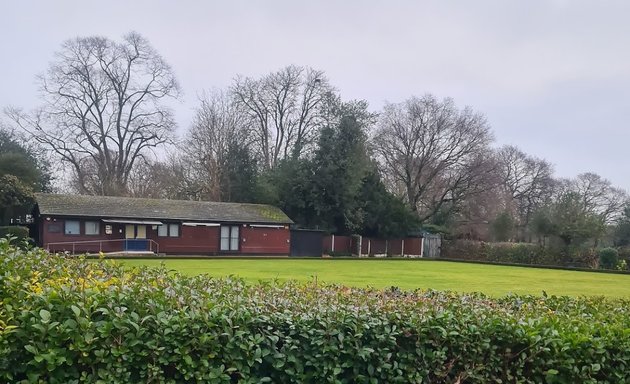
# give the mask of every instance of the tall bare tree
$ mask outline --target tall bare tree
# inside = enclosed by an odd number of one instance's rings
[[[374,141],[375,149],[382,168],[384,178],[388,180],[392,191],[401,193],[409,205],[419,216],[422,221],[426,221],[444,211],[456,209],[458,203],[467,197],[493,186],[486,182],[487,176],[495,171],[494,162],[489,160],[492,156],[488,145],[492,140],[490,129],[484,117],[468,108],[458,109],[451,99],[439,100],[429,94],[420,98],[413,97],[403,103],[387,105],[381,115]]]
[[[554,186],[553,171],[552,165],[545,160],[528,155],[516,147],[508,145],[497,150],[497,158],[500,168],[501,185],[511,203],[507,209],[512,211],[519,227],[521,240],[525,240],[527,230],[533,214],[539,208],[552,196]]]
[[[200,104],[196,109],[196,113],[191,127],[187,134],[184,144],[187,150],[185,157],[188,161],[190,169],[190,177],[195,180],[198,188],[195,198],[200,199],[218,201],[222,200],[222,192],[225,188],[225,175],[227,171],[225,166],[229,159],[232,150],[236,144],[248,151],[253,139],[244,128],[245,120],[229,96],[223,92],[216,90],[202,94],[200,98]]]
[[[316,139],[318,129],[321,125],[322,115],[321,107],[332,90],[323,72],[306,67],[288,66],[280,70],[257,79],[246,77],[237,77],[231,90],[236,102],[249,119],[248,123],[252,131],[258,154],[265,168],[269,169],[274,168],[279,161],[289,158],[298,158],[308,151]]]
[[[66,41],[46,73],[39,77],[43,106],[32,114],[26,114],[16,109],[9,110],[8,115],[36,140],[46,146],[73,170],[78,192],[103,195],[123,195],[127,193],[127,184],[134,167],[154,149],[171,141],[175,124],[170,110],[163,105],[163,99],[179,96],[179,87],[171,68],[146,40],[138,34],[131,32],[118,42],[101,37],[83,37]]]
[[[132,197],[143,197],[164,199],[193,200],[198,198],[198,192],[200,188],[196,179],[191,176],[191,169],[186,158],[177,153],[172,153],[161,160],[151,161],[143,161],[136,166],[129,178],[128,189],[128,195]]]
[[[587,172],[578,175],[575,179],[565,180],[566,188],[573,192],[578,196],[585,210],[599,216],[605,224],[612,224],[617,218],[623,214],[623,210],[628,201],[628,195],[624,190],[614,187],[610,181],[603,178],[599,175],[591,172]]]

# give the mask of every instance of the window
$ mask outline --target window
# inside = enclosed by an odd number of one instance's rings
[[[168,235],[168,226],[166,225],[158,225],[158,236],[163,237],[169,236]]]
[[[220,249],[223,251],[237,251],[239,248],[239,226],[221,226],[221,230]]]
[[[57,224],[49,224],[48,227],[48,232],[51,233],[60,233],[62,232],[61,225]]]
[[[64,231],[65,235],[80,235],[80,226],[79,221],[75,220],[66,220],[65,223],[65,229]]]
[[[158,225],[158,236],[163,237],[179,237],[179,224],[165,224],[161,225]]]
[[[178,237],[179,235],[179,225],[177,224],[169,224],[169,236],[172,237]]]
[[[85,224],[85,235],[99,235],[100,233],[100,223],[96,221],[86,221]]]

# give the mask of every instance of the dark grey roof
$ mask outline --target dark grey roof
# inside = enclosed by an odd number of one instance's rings
[[[140,198],[76,195],[43,194],[36,194],[37,205],[41,215],[75,216],[107,218],[125,218],[175,220],[207,221],[247,223],[291,224],[292,220],[278,208],[270,205],[197,201],[175,200],[167,200]]]

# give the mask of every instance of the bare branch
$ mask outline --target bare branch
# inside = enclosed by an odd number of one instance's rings
[[[390,190],[394,192],[399,192],[409,205],[423,221],[428,221],[448,204],[451,210],[467,196],[474,195],[484,189],[483,177],[491,171],[490,163],[484,161],[489,151],[488,145],[492,139],[490,130],[483,116],[474,112],[468,108],[458,110],[451,99],[440,101],[429,95],[419,98],[414,97],[401,104],[388,104],[380,118],[374,144],[382,170],[384,179],[388,181]]]
[[[170,67],[142,36],[133,32],[124,37],[120,43],[101,37],[76,38],[65,42],[46,74],[39,77],[43,106],[31,115],[10,111],[8,115],[37,141],[45,145],[63,161],[69,164],[74,171],[78,190],[83,193],[120,195],[127,193],[127,183],[136,163],[154,148],[171,142],[175,124],[171,112],[161,104],[163,98],[179,96],[179,87]]]
[[[258,79],[237,77],[231,91],[235,101],[241,110],[250,120],[250,127],[255,127],[256,149],[266,168],[273,168],[279,161],[289,158],[298,158],[309,152],[323,123],[322,110],[326,96],[333,91],[322,71],[296,66],[289,66]]]

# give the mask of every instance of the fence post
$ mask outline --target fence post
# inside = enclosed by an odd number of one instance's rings
[[[333,233],[331,236],[331,252],[334,252],[335,250],[335,236]]]
[[[425,236],[421,237],[420,242],[420,257],[423,258],[424,254],[424,237]]]
[[[405,257],[404,249],[405,241],[404,239],[401,239],[401,256],[404,257]]]

